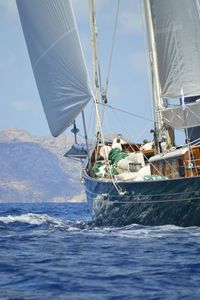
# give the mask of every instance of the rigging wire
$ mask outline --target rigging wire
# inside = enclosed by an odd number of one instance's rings
[[[108,70],[106,82],[105,86],[105,90],[103,92],[105,93],[105,97],[106,97],[108,88],[108,84],[110,75],[111,67],[113,55],[114,47],[116,35],[117,26],[119,14],[120,0],[117,1],[117,6],[115,20],[113,32],[113,34],[111,47],[110,60],[109,58]]]
[[[102,103],[99,102],[97,103],[103,106],[105,106],[109,108],[114,110],[119,111],[126,114],[139,118],[153,123],[153,120],[149,119],[150,118],[142,117],[141,115],[129,112],[124,110],[120,108],[115,107],[111,105],[106,104],[106,105]]]
[[[162,176],[162,174],[158,168],[150,162],[147,156],[143,153],[144,156],[147,161],[149,161],[149,163],[152,167],[155,171],[156,170],[158,174]],[[121,123],[119,118],[118,118],[116,113],[115,113],[112,115],[116,117],[116,120],[118,120],[118,123],[122,124]],[[124,130],[126,133],[129,139],[130,140],[131,140],[130,136],[127,130],[124,127]],[[127,142],[132,150],[134,150],[132,145],[130,141],[129,143],[127,140]],[[136,142],[135,145],[138,149],[139,152],[140,150],[140,148],[138,144]],[[168,164],[170,163],[166,160],[165,159],[167,165]],[[148,131],[147,130],[147,128],[145,128],[144,132]],[[117,183],[117,181],[115,178],[115,183]],[[108,126],[109,128],[111,127],[109,126]],[[173,169],[175,172],[174,168]]]
[[[120,114],[117,114],[115,110],[113,108],[112,113],[113,117],[111,121],[109,117],[106,118],[107,122],[107,129],[108,127],[111,133],[112,131],[111,126],[112,128],[114,123],[116,124],[120,124],[121,129],[126,133],[126,135],[130,141],[133,139],[133,138],[130,134],[128,130],[126,124],[125,126],[124,119],[123,121],[120,117]],[[142,129],[140,133],[139,131],[139,136],[137,133],[136,137],[134,132],[134,138],[136,141],[138,138],[142,139],[140,138],[149,131],[149,126],[147,127],[143,127],[140,129]],[[133,134],[133,130],[134,128],[131,129],[132,134]],[[109,123],[109,127],[108,125]],[[115,122],[116,120],[116,123]]]
[[[99,84],[101,96],[102,102],[103,104],[107,104],[107,95],[108,85],[110,74],[112,61],[113,55],[114,47],[116,36],[116,32],[118,20],[119,12],[120,0],[117,1],[117,6],[116,11],[114,25],[113,31],[111,48],[109,60],[108,67],[107,75],[105,84],[105,88],[102,84],[101,73],[100,65],[98,61],[98,70]],[[101,114],[101,119],[102,123],[103,123],[105,112],[105,107],[103,106]]]
[[[98,106],[99,102],[98,101],[98,97],[99,87],[101,87],[101,82],[99,82],[101,78],[100,68],[99,63],[97,50],[96,45],[97,47],[97,32],[95,14],[93,0],[88,3],[90,4],[90,8],[92,12],[91,26],[92,30],[90,31],[93,33],[94,49],[93,49],[95,58],[95,62],[94,66],[96,66],[95,72],[95,76],[96,82],[95,80],[96,89],[96,93],[94,99],[98,128],[97,135],[97,141],[99,142],[98,138],[98,134],[100,133],[101,141],[102,145],[105,145],[105,142],[102,129],[102,124],[100,116],[100,111],[99,113]],[[108,170],[109,171],[112,182],[119,194],[122,194],[123,192],[121,188],[117,183],[114,178],[111,171],[111,167],[107,158],[105,162]],[[117,20],[115,23],[112,47],[110,60],[108,78],[109,78],[110,69],[112,57],[113,48],[115,36]],[[120,0],[118,0],[117,13],[116,21],[118,18],[119,4]],[[95,36],[94,33],[94,27],[95,29]],[[100,92],[102,92],[101,89]],[[104,106],[103,109],[104,111]]]
[[[112,42],[111,50],[108,68],[108,72],[105,86],[105,90],[102,89],[101,80],[101,75],[99,63],[98,59],[97,57],[98,71],[98,76],[96,72],[96,74],[98,77],[99,85],[103,103],[97,102],[97,96],[95,102],[97,106],[98,104],[103,105],[103,114],[104,116],[105,104],[107,103],[107,99],[106,94],[107,94],[109,78],[110,74],[112,61],[114,46],[116,34],[117,25],[119,13],[119,8],[120,0],[118,0],[114,27]],[[123,191],[118,183],[115,179],[111,171],[111,167],[108,161],[106,164],[108,170],[110,174],[110,178],[113,184],[118,192],[118,194],[122,194],[124,192]],[[149,119],[133,113],[128,112],[124,110],[116,108],[110,105],[105,105],[113,110],[117,110],[122,112],[148,121],[153,122],[153,121]],[[101,133],[101,137],[103,144],[104,146],[105,144],[104,138],[102,132],[102,128],[99,113],[96,106],[96,108],[99,121],[99,128]]]
[[[162,172],[153,164],[150,162],[147,156],[143,153],[143,154],[145,158],[156,172],[160,175],[162,176]],[[175,168],[172,166],[171,165],[168,160],[162,157],[163,161],[165,161],[166,165],[167,165],[171,168],[172,168],[175,173]],[[121,123],[120,120],[117,116],[117,114],[113,114],[113,116],[115,116],[118,121],[118,123],[122,124]],[[129,139],[131,140],[131,139],[127,130],[124,127],[124,130],[126,133]],[[128,142],[128,143],[132,150],[132,146],[131,143]],[[147,128],[145,128],[143,132],[147,132]],[[138,149],[140,152],[139,146]],[[136,144],[135,144],[136,146],[138,145]],[[137,136],[136,139],[138,138]]]

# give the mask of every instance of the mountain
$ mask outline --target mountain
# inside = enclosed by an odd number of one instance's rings
[[[13,128],[1,131],[0,132],[0,202],[28,202],[51,201],[83,201],[85,197],[82,186],[80,182],[80,163],[63,156],[73,142],[73,138],[70,136],[62,135],[57,138],[46,136],[33,136],[24,131]]]

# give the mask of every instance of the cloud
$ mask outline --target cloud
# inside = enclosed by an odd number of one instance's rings
[[[10,51],[10,49],[4,45],[3,44],[1,51],[0,69],[1,72],[6,71],[14,65],[16,61],[16,57],[14,53]]]
[[[16,101],[15,100],[12,104],[14,108],[15,109],[19,112],[24,112],[29,110],[29,105],[26,101],[20,100]]]
[[[72,0],[72,6],[77,17],[81,17],[88,18],[88,1],[78,0]],[[105,0],[96,0],[95,3],[95,7],[96,13],[102,12],[105,13],[109,13],[110,15],[110,10],[108,10],[109,7],[109,9],[114,6],[112,5],[117,2],[115,1],[117,0],[109,0],[111,1]]]
[[[142,33],[142,20],[140,15],[133,13],[135,12],[130,11],[130,12],[125,11],[121,13],[120,17],[119,22],[121,26],[121,31],[126,34],[131,34],[138,35]]]
[[[80,20],[81,19],[86,19],[88,16],[88,8],[87,1],[79,0],[72,0],[72,5],[76,18]]]
[[[14,109],[18,112],[24,113],[25,112],[29,112],[31,111],[33,113],[38,111],[38,109],[39,109],[37,104],[29,101],[23,100],[16,100],[12,102],[12,105]]]
[[[0,0],[0,10],[4,12],[5,12],[6,15],[10,17],[14,17],[18,15],[17,11],[16,2],[15,0]]]
[[[124,0],[120,1],[119,10],[119,14],[118,25],[123,33],[128,34],[141,34],[142,30],[142,15],[141,8],[139,0]],[[95,0],[95,7],[97,22],[97,27],[101,27],[102,22],[105,26],[109,26],[108,29],[112,26],[113,27],[118,2],[115,0]],[[82,22],[85,19],[86,22],[88,22],[88,2],[81,0],[72,0],[72,4],[78,23],[81,19]]]
[[[126,1],[121,2],[119,18],[119,23],[122,31],[126,34],[131,34],[138,35],[142,34],[143,26],[143,14],[141,4],[142,3],[138,0],[124,0]]]
[[[129,55],[128,60],[130,66],[133,71],[139,73],[143,75],[146,74],[148,66],[147,63],[146,56],[145,52],[142,51],[138,52],[140,51],[136,52],[135,52]]]

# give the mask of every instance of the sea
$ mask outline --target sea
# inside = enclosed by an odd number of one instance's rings
[[[200,299],[200,228],[196,227],[184,228],[170,225],[153,227],[134,224],[123,227],[97,227],[91,217],[87,203],[38,203],[14,204],[0,204],[0,299],[6,300],[41,299],[99,300],[104,299],[114,300],[149,299]]]

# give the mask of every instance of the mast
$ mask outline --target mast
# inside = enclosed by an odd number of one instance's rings
[[[86,125],[84,111],[83,109],[82,113],[82,117],[84,129],[85,139],[87,152],[88,162],[90,157],[89,156],[89,150],[88,139],[87,134]]]
[[[105,142],[101,124],[101,122],[98,105],[99,101],[100,88],[99,87],[98,66],[98,62],[97,41],[97,35],[98,37],[96,22],[95,9],[94,4],[94,0],[88,0],[89,12],[89,16],[91,35],[92,50],[93,66],[93,75],[94,95],[94,101],[96,117],[96,145],[97,147],[100,143],[102,146],[105,146]],[[106,169],[107,169],[112,179],[112,177],[110,165],[107,157],[106,156],[105,161]],[[97,151],[95,151],[95,156],[96,154],[95,160],[97,160]]]
[[[97,44],[97,35],[98,37],[96,22],[95,12],[94,1],[92,0],[88,0],[89,14],[89,19],[91,35],[92,52],[93,72],[93,83],[94,99],[96,118],[96,136],[97,144],[101,141],[102,135],[102,131],[98,106],[99,93],[99,89],[98,70],[98,63]]]
[[[160,96],[160,86],[158,70],[158,64],[157,59],[156,48],[154,32],[151,13],[150,5],[150,1],[148,0],[144,0],[144,8],[146,20],[147,34],[148,37],[149,51],[151,67],[152,76],[153,94],[154,119],[155,141],[157,150],[159,151],[158,143],[162,136],[163,130],[163,125],[164,125],[162,116],[161,111],[163,106],[161,97]]]

